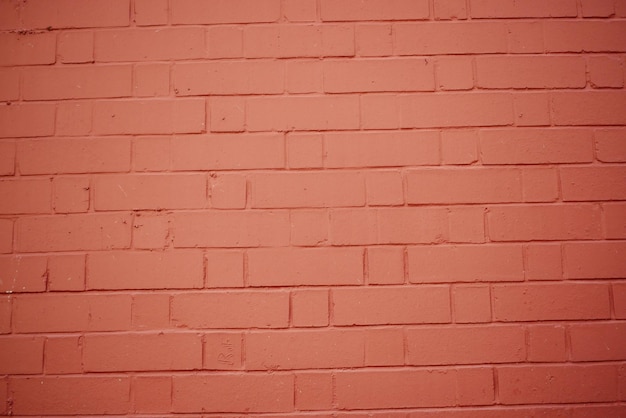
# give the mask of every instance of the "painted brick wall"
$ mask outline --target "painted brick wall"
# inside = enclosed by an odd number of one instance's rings
[[[19,416],[115,415],[153,417],[268,417],[524,418],[613,418],[626,416],[626,115],[626,0],[0,0],[0,414]]]

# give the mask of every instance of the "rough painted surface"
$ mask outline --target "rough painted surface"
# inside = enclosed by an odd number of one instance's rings
[[[619,418],[626,414],[626,0],[0,0],[0,416],[262,417],[359,418]]]

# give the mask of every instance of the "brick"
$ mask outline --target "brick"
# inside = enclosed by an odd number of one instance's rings
[[[499,22],[412,22],[394,24],[395,39],[394,52],[398,55],[438,55],[461,54],[507,53],[507,30],[505,25]]]
[[[167,376],[137,376],[132,379],[133,407],[133,411],[137,413],[168,413],[171,409],[171,404],[172,382],[171,377]]]
[[[323,151],[323,136],[318,134],[298,133],[293,134],[288,134],[286,138],[287,146],[287,161],[289,167],[298,169],[303,168],[321,168],[323,165],[324,152]]]
[[[448,288],[443,286],[421,286],[419,287],[387,287],[352,289],[332,289],[333,314],[332,323],[340,326],[363,325],[410,324],[433,323],[450,323],[450,297]]]
[[[145,137],[133,138],[132,147],[133,170],[139,172],[164,171],[169,171],[170,167],[171,153],[171,137],[152,136],[154,137]]]
[[[553,17],[577,17],[577,6],[575,0],[555,0],[546,2],[539,0],[531,0],[520,3],[513,0],[470,0],[471,12],[471,17],[476,18],[510,18]]]
[[[211,205],[211,207],[221,209],[242,209],[246,207],[247,195],[247,181],[245,176],[239,174],[221,173],[210,176],[208,187]]]
[[[133,21],[139,26],[150,26],[167,24],[169,12],[168,7],[168,0],[138,0],[134,2]]]
[[[172,0],[170,4],[171,19],[173,24],[208,24],[273,22],[278,20],[280,16],[280,0],[238,0],[225,2],[222,0]]]
[[[88,335],[84,336],[83,360],[85,371],[94,372],[168,370],[194,370],[202,367],[202,343],[201,336],[197,334],[161,333],[156,334],[104,335]]]
[[[56,34],[52,32],[40,33],[5,33],[0,34],[0,66],[33,65],[43,65],[55,63],[56,47]]]
[[[434,131],[409,131],[405,132],[381,133],[377,132],[355,133],[328,133],[324,135],[324,143],[325,167],[331,168],[350,167],[378,167],[401,166],[434,165],[439,164],[439,134]]]
[[[467,394],[475,394],[475,387],[484,388],[484,392],[473,399],[474,403],[485,404],[491,403],[494,397],[493,390],[494,385],[492,371],[488,368],[465,368],[461,369],[393,370],[360,371],[356,370],[337,372],[335,376],[335,395],[337,406],[341,409],[367,408],[369,409],[390,408],[434,407],[453,406],[459,403],[466,404]]]
[[[146,294],[137,294],[133,295],[131,314],[131,322],[134,329],[144,330],[147,329],[157,329],[161,330],[169,327],[170,299],[170,295],[159,293],[150,293]]]
[[[626,319],[626,284],[622,283],[612,283],[612,296],[615,314],[615,317],[619,319]]]
[[[48,291],[81,291],[85,290],[85,267],[86,259],[84,254],[69,254],[65,255],[50,256],[48,262]]]
[[[395,365],[399,366],[404,364],[405,351],[404,344],[404,330],[400,329],[378,329],[367,331],[365,335],[365,366],[391,366]]]
[[[17,236],[17,250],[21,252],[70,251],[96,250],[128,248],[130,244],[131,224],[130,215],[122,214],[76,214],[74,215],[63,215],[31,217],[18,219],[16,226]],[[42,236],[46,236],[46,240],[41,240]]]
[[[395,206],[404,204],[404,195],[402,175],[401,171],[370,171],[366,173],[366,196],[368,206],[386,206],[388,205]]]
[[[292,325],[298,327],[312,327],[327,326],[329,322],[329,298],[327,290],[298,290],[291,293],[291,311]]]
[[[385,95],[374,94],[370,95],[361,95],[361,124],[363,129],[387,129],[400,127],[399,108],[397,96],[393,95]]]
[[[561,244],[532,244],[525,247],[525,275],[527,280],[559,280],[563,277],[561,248]]]
[[[474,86],[474,59],[466,57],[438,57],[435,65],[437,89],[442,90],[471,90]]]
[[[173,376],[172,405],[172,411],[176,413],[187,412],[292,412],[294,405],[294,376],[290,374],[225,374],[186,376]]]
[[[4,141],[0,143],[0,176],[10,176],[15,174],[16,147],[16,143],[13,141]]]
[[[565,277],[573,279],[621,278],[624,276],[625,268],[623,261],[626,254],[626,243],[620,242],[600,242],[598,243],[567,243],[563,245],[564,269]]]
[[[137,213],[133,221],[132,240],[132,244],[134,248],[145,249],[163,249],[171,246],[173,239],[170,226],[171,218],[166,214],[158,211],[153,213],[147,212]]]
[[[201,99],[178,99],[176,101],[170,100],[99,101],[94,103],[93,133],[97,135],[102,134],[106,135],[123,134],[160,134],[183,133],[202,133],[205,129],[205,101]],[[143,115],[138,119],[136,115]]]
[[[295,374],[295,405],[298,410],[330,410],[333,406],[333,377],[331,373],[305,372]]]
[[[271,249],[257,249],[248,251],[248,284],[253,287],[260,286],[334,285],[357,285],[363,283],[363,250],[359,248],[273,248]]]
[[[607,405],[609,406],[581,406],[577,408],[572,410],[572,418],[592,418],[595,416],[618,417],[626,412],[626,408],[619,406]]]
[[[270,246],[286,246],[289,242],[289,220],[288,213],[284,211],[212,211],[210,212],[179,212],[174,214],[172,223],[173,227],[174,246],[180,248],[211,247],[247,247]]]
[[[383,244],[418,243],[436,243],[445,240],[447,235],[447,230],[446,213],[442,208],[426,207],[415,207],[411,208],[382,208],[377,210],[378,216],[377,222],[378,226],[378,243]],[[376,222],[372,224],[376,227]]]
[[[14,226],[13,220],[9,219],[0,219],[0,254],[11,253],[13,249],[13,244]]]
[[[490,290],[489,286],[481,285],[463,285],[461,286],[454,286],[452,291],[454,319],[456,323],[483,323],[491,321],[491,303]]]
[[[622,130],[602,130],[598,131],[595,131],[595,144],[596,158],[602,162],[626,162],[626,137]]]
[[[17,29],[21,27],[20,14],[20,6],[9,1],[3,1],[0,5],[0,27],[2,30],[11,29]],[[3,390],[2,394],[6,394],[7,387],[7,381],[3,379],[2,386]],[[0,412],[7,412],[3,409],[5,409],[6,405],[0,405]]]
[[[543,30],[543,21],[511,21],[513,20],[507,22],[507,26],[509,50],[510,53],[521,53],[525,54],[532,53],[541,53],[545,52]]]
[[[316,210],[304,210],[290,211],[290,224],[291,228],[290,235],[290,242],[292,246],[318,246],[326,244],[329,239],[329,211],[322,209]]]
[[[543,130],[535,129],[517,129],[507,129],[485,130],[480,133],[480,139],[481,161],[485,164],[539,164],[562,163],[582,163],[593,162],[593,149],[591,132],[586,130],[558,129]]]
[[[275,94],[283,92],[284,72],[284,64],[280,61],[254,60],[256,61],[232,61],[197,63],[183,63],[175,65],[173,71],[173,84],[177,96],[259,94]]]
[[[324,91],[324,83],[323,64],[321,60],[314,60],[301,59],[286,61],[285,78],[285,90],[290,93],[311,93]]]
[[[485,208],[472,206],[461,206],[448,209],[448,238],[449,242],[460,243],[481,243],[485,242],[486,233],[485,232]]]
[[[7,334],[11,332],[12,310],[12,298],[10,295],[6,295],[0,298],[0,334]]]
[[[243,98],[237,97],[212,97],[209,102],[210,123],[209,124],[211,132],[241,132],[245,130],[245,102]]]
[[[626,15],[626,3],[622,0],[617,0],[615,3],[615,8],[616,16],[621,17],[625,17]]]
[[[571,357],[573,361],[596,361],[619,360],[625,357],[626,345],[625,337],[626,333],[626,324],[622,323],[614,323],[612,324],[574,324],[569,327],[569,333],[571,344]]]
[[[287,370],[296,369],[353,367],[364,366],[364,333],[360,331],[346,330],[304,330],[290,331],[264,332],[251,332],[246,335],[246,365],[249,370]]]
[[[379,233],[380,225],[379,218],[379,211],[369,209],[343,210],[332,210],[330,213],[330,240],[331,244],[336,246],[355,245],[372,245],[380,242]]]
[[[252,179],[252,187],[251,204],[253,208],[280,208],[361,206],[365,205],[365,183],[363,174],[359,172],[343,171],[345,172],[304,172],[268,173],[256,174]]]
[[[398,91],[402,92],[415,91],[433,91],[435,87],[433,67],[428,60],[411,58],[349,60],[327,60],[323,61],[324,81],[324,91],[330,93],[369,92],[375,92]]]
[[[226,293],[190,293],[173,295],[171,309],[171,322],[178,327],[203,328],[284,328],[288,326],[289,306],[289,294],[282,292],[253,292],[234,291]]]
[[[483,57],[475,57],[477,77],[477,86],[483,88],[499,89],[506,88],[516,88],[520,89],[535,88],[581,88],[586,86],[586,68],[584,59],[580,57],[552,56],[514,56],[510,57],[498,56]]]
[[[213,333],[205,334],[204,343],[204,368],[211,370],[237,370],[242,368],[242,361],[243,335],[240,333]]]
[[[607,238],[617,239],[626,238],[626,205],[622,203],[608,203],[601,206],[604,213],[604,229]]]
[[[398,96],[398,103],[401,128],[456,127],[489,126],[498,126],[509,125],[513,123],[513,109],[511,96],[497,93],[480,93],[471,94],[461,93],[448,93],[433,95],[417,94]]]
[[[610,56],[592,56],[588,58],[587,65],[589,81],[592,87],[597,88],[622,88],[624,85],[624,68],[622,60],[614,58]]]
[[[367,278],[368,284],[400,284],[404,283],[404,249],[401,247],[372,247],[367,249],[367,270],[368,276]]]
[[[459,19],[463,20],[467,18],[467,8],[465,0],[434,0],[434,16],[436,20],[455,20]]]
[[[47,179],[30,179],[28,180],[6,180],[0,181],[0,214],[40,213],[50,213],[51,209],[51,201],[52,189],[51,182]]]
[[[285,164],[284,140],[282,135],[273,133],[255,135],[239,134],[225,134],[205,136],[186,136],[174,137],[172,144],[172,168],[177,171],[198,170],[246,169],[283,168]]]
[[[393,54],[393,33],[391,24],[371,23],[363,23],[355,25],[355,34],[356,54],[360,56],[388,56]]]
[[[441,132],[441,152],[442,164],[449,165],[465,165],[472,164],[478,161],[478,133],[474,130],[445,130]]]
[[[525,168],[521,170],[522,178],[522,193],[524,202],[554,202],[558,200],[560,196],[560,185],[558,177],[559,175],[558,171],[552,167],[534,167],[530,168]]]
[[[610,318],[609,295],[608,286],[603,284],[571,284],[536,284],[494,285],[492,288],[494,320],[506,322],[517,321],[577,320],[600,319],[606,319]]]
[[[82,355],[83,339],[80,337],[71,336],[69,337],[47,337],[45,344],[45,348],[44,369],[46,374],[72,374],[77,373],[79,374],[83,372]]]
[[[22,415],[69,414],[123,414],[129,412],[130,404],[130,377],[106,377],[84,376],[73,376],[71,377],[50,377],[10,378],[10,384],[14,413]]]
[[[408,171],[406,175],[407,186],[407,203],[412,204],[443,203],[496,203],[517,202],[521,201],[521,176],[517,170],[504,168],[485,168],[445,169],[425,169]]]
[[[574,240],[597,239],[602,238],[602,224],[600,207],[593,205],[527,205],[523,206],[491,207],[487,216],[489,233],[491,240],[496,241],[526,241],[549,240]]]
[[[216,287],[244,287],[244,254],[239,251],[231,251],[215,250],[206,253],[206,286],[211,288]]]
[[[74,213],[87,212],[90,205],[90,179],[87,177],[55,177],[52,184],[53,188],[52,204],[53,208],[56,213]]]
[[[500,400],[504,405],[519,404],[589,402],[616,401],[617,397],[617,368],[612,365],[601,365],[569,365],[524,367],[514,366],[503,366],[497,368]]]
[[[626,95],[619,91],[587,91],[585,92],[558,92],[552,93],[552,99],[551,103],[552,111],[552,119],[555,125],[621,125],[626,123],[626,117],[622,111],[626,104]]]
[[[0,292],[9,293],[42,292],[46,290],[48,272],[47,265],[47,258],[44,256],[38,256],[9,255],[0,257]]]
[[[507,363],[524,361],[526,357],[525,335],[524,328],[516,326],[457,326],[452,328],[436,327],[425,327],[406,330],[407,344],[407,364],[414,365],[480,364],[487,363]]]
[[[94,253],[88,255],[87,262],[87,289],[125,289],[202,288],[204,279],[203,262],[202,252],[197,251],[133,252],[120,251],[118,252]]]
[[[24,5],[21,16],[25,27],[42,29],[55,28],[101,27],[122,26],[127,26],[129,22],[129,0],[114,0],[105,5],[97,0],[59,0],[55,1],[33,0]]]
[[[57,104],[55,134],[58,136],[82,136],[90,134],[92,127],[92,112],[93,106],[92,102],[84,101],[79,101],[75,102],[69,101],[62,101]]]
[[[138,64],[134,67],[132,91],[135,96],[142,97],[169,96],[170,86],[170,64]]]
[[[55,105],[46,103],[29,103],[11,104],[9,102],[4,105],[0,105],[0,137],[9,137],[13,138],[22,137],[42,137],[54,134],[55,114]]]
[[[564,362],[567,360],[566,337],[565,327],[561,325],[547,325],[528,326],[527,333],[528,361],[535,362]]]
[[[161,61],[203,58],[205,53],[204,40],[205,36],[203,28],[172,27],[174,28],[144,29],[124,29],[95,32],[94,43],[94,54],[96,62],[122,62],[145,61]],[[182,49],[180,45],[186,45]]]
[[[0,360],[0,372],[3,374],[37,374],[42,373],[44,342],[42,337],[22,337],[0,337],[0,350],[3,354]]]
[[[546,126],[550,125],[550,111],[549,94],[545,92],[525,92],[513,94],[515,120],[517,126]]]
[[[252,132],[259,131],[340,130],[359,129],[359,98],[351,95],[337,96],[264,97],[247,99],[246,110],[246,125],[248,130]]]
[[[63,63],[90,63],[94,61],[93,50],[94,36],[92,31],[63,31],[58,35],[57,42],[57,60]]]
[[[597,167],[564,167],[560,169],[562,193],[564,201],[582,201],[605,200],[626,200],[626,167],[621,166],[605,167]]]
[[[282,16],[290,22],[306,22],[315,21],[317,18],[317,4],[316,0],[285,0],[282,4]]]
[[[208,58],[230,58],[243,57],[243,31],[241,27],[233,26],[213,26],[208,28],[206,37],[206,41],[208,48]]]
[[[18,100],[20,91],[20,72],[18,68],[0,68],[0,100],[7,101]]]
[[[408,247],[408,258],[409,281],[413,283],[432,283],[443,282],[522,281],[524,277],[522,246],[512,245],[447,245],[445,246],[422,246]]]
[[[546,52],[623,52],[626,48],[626,35],[624,35],[625,22],[618,20],[605,22],[596,20],[580,21],[554,21],[544,22],[544,36],[546,48]]]
[[[355,2],[347,0],[322,0],[320,5],[321,9],[321,16],[323,21],[348,21],[371,20],[411,20],[428,19],[429,15],[429,6],[427,0],[394,0],[390,1],[378,0],[367,0],[359,2]]]
[[[131,310],[131,295],[96,295],[74,294],[42,294],[15,297],[13,303],[13,330],[17,333],[48,332],[104,331],[123,331],[130,328]]]

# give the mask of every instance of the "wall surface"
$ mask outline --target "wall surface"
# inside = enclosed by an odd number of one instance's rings
[[[523,418],[626,418],[626,0],[0,0],[0,415],[27,416],[268,417]]]

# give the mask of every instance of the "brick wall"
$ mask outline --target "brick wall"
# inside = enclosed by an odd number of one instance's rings
[[[626,417],[626,109],[626,0],[0,0],[0,415],[28,416],[113,415],[153,417],[270,417],[523,418]]]

